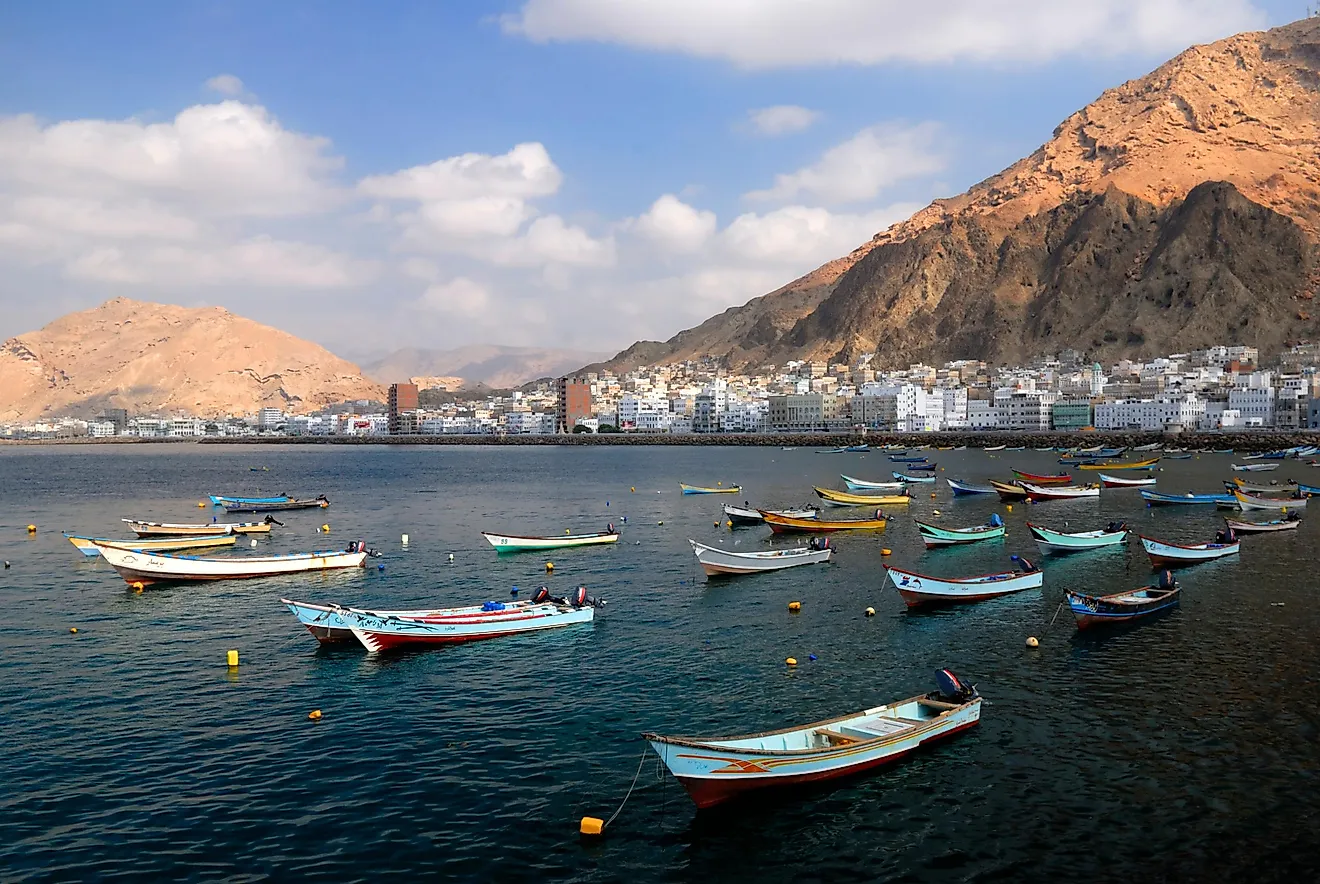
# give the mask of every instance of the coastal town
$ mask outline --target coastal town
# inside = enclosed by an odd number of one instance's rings
[[[935,367],[917,363],[902,369],[879,367],[869,355],[850,364],[798,361],[741,372],[730,371],[717,360],[692,361],[616,373],[604,369],[533,382],[514,390],[472,392],[429,385],[424,377],[390,385],[388,402],[355,401],[303,415],[268,406],[244,415],[132,414],[123,409],[106,409],[92,419],[72,416],[0,427],[0,438],[18,440],[62,439],[343,436],[509,436],[578,433],[677,434],[729,434],[837,432],[861,429],[911,433],[951,431],[1054,431],[1113,430],[1222,432],[1320,429],[1320,344],[1300,342],[1265,365],[1254,346],[1221,346],[1142,361],[1125,359],[1105,367],[1070,349],[1020,366],[994,366],[966,359]]]

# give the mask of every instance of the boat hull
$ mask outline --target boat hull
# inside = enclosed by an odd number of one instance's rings
[[[984,525],[975,529],[961,530],[946,529],[916,520],[917,527],[927,548],[935,548],[1003,538],[1005,534],[1005,525]]]
[[[1153,477],[1131,479],[1112,476],[1102,473],[1098,475],[1104,488],[1121,488],[1148,487],[1156,485],[1157,479]]]
[[[520,602],[504,604],[500,610],[487,611],[480,606],[447,609],[400,611],[369,611],[333,606],[316,605],[282,599],[303,625],[322,643],[356,641],[370,651],[377,652],[406,648],[460,643],[554,628],[593,621],[595,608],[589,605],[578,608],[550,603]]]
[[[1126,603],[1117,600],[1131,594],[1095,597],[1069,591],[1067,595],[1067,601],[1076,621],[1079,631],[1102,626],[1123,624],[1161,614],[1178,606],[1180,602],[1180,590],[1176,588],[1144,603]]]
[[[850,491],[891,492],[901,492],[907,484],[900,481],[886,482],[875,482],[853,478],[842,474],[840,477]]]
[[[145,585],[163,582],[197,582],[279,576],[290,574],[363,567],[367,552],[329,551],[281,556],[211,559],[139,552],[111,547],[97,546],[100,553],[129,584],[141,583]]]
[[[825,503],[836,506],[891,506],[906,505],[910,503],[910,497],[906,495],[867,495],[836,491],[819,487],[813,487],[814,491]]]
[[[283,495],[268,497],[245,497],[214,495],[209,495],[209,499],[213,505],[219,506],[249,504],[280,503],[292,500],[288,496]]]
[[[936,482],[936,477],[932,475],[930,476],[914,476],[895,471],[890,473],[895,480],[905,483],[932,484]]]
[[[727,488],[710,488],[698,486],[692,486],[679,482],[682,494],[686,495],[701,494],[722,494],[726,493],[735,494],[741,492],[741,486],[731,486]]]
[[[984,494],[997,494],[996,489],[989,486],[980,486],[960,480],[946,478],[946,482],[955,496],[977,495]]]
[[[1234,491],[1233,495],[1242,511],[1257,511],[1261,510],[1276,511],[1284,511],[1305,508],[1308,500],[1307,496],[1284,498],[1268,498],[1246,494],[1241,491]]]
[[[274,502],[247,503],[229,504],[223,505],[227,514],[251,514],[269,512],[279,512],[309,509],[322,509],[330,507],[329,501],[322,498],[312,500],[289,500]]]
[[[887,575],[909,608],[923,605],[982,601],[1043,586],[1043,575],[1041,571],[1025,572],[1010,572],[960,579],[936,578],[887,566]]]
[[[265,521],[244,523],[206,523],[194,524],[145,522],[131,519],[122,519],[138,537],[186,536],[216,536],[234,534],[271,533],[271,524]]]
[[[137,551],[168,551],[204,548],[216,548],[235,545],[237,538],[234,534],[197,537],[170,537],[153,539],[121,540],[98,538],[87,538],[71,535],[65,535],[80,553],[88,557],[96,557],[100,555],[98,545]]]
[[[989,484],[998,495],[1003,502],[1015,502],[1028,499],[1026,490],[1019,485],[999,482],[991,480]]]
[[[1040,486],[1064,486],[1072,484],[1073,479],[1069,474],[1046,475],[1038,475],[1016,470],[1011,470],[1018,480]]]
[[[1163,542],[1141,536],[1142,544],[1155,570],[1188,566],[1219,559],[1226,556],[1239,554],[1240,543],[1222,544],[1202,544],[1186,546]]]
[[[587,535],[570,535],[544,537],[500,535],[482,531],[483,536],[500,554],[590,546],[617,543],[620,537],[618,533],[603,533]]]
[[[1072,534],[1054,531],[1028,522],[1027,527],[1033,538],[1041,549],[1045,552],[1058,554],[1083,551],[1124,544],[1128,534],[1127,530],[1112,532],[1088,532]]]
[[[836,521],[819,519],[798,519],[763,510],[761,514],[774,533],[828,533],[844,530],[868,530],[883,531],[887,523],[887,519],[857,520],[840,520]]]
[[[779,550],[766,553],[736,553],[709,546],[690,540],[697,559],[707,576],[733,576],[771,572],[798,566],[829,562],[834,551],[830,548],[816,550],[805,547],[788,550]]]
[[[1097,486],[1040,486],[1027,482],[1023,482],[1022,486],[1028,498],[1034,502],[1081,499],[1099,499],[1101,489]]]

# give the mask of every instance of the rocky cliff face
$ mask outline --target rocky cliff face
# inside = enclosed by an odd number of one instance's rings
[[[1320,19],[1307,19],[1272,31],[1247,34],[1188,50],[1149,75],[1113,89],[1060,124],[1051,140],[1025,159],[952,199],[941,200],[874,237],[849,256],[784,289],[721,315],[662,344],[639,344],[615,358],[614,364],[673,361],[704,355],[724,357],[734,366],[793,358],[831,358],[875,351],[884,364],[964,358],[1012,360],[1073,346],[1102,358],[1181,351],[1216,343],[1249,343],[1274,352],[1290,339],[1317,336],[1309,302],[1320,285],[1316,243],[1320,241]]]
[[[216,308],[186,308],[117,298],[93,309],[60,318],[39,331],[15,337],[0,345],[0,420],[24,420],[63,415],[93,416],[105,407],[122,407],[138,413],[181,411],[200,416],[250,412],[267,405],[300,412],[347,400],[385,398],[384,388],[365,379],[356,366],[307,341]]]

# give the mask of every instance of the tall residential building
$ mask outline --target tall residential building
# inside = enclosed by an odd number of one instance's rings
[[[571,376],[558,378],[557,385],[558,400],[556,415],[556,432],[563,433],[572,432],[577,425],[591,419],[593,414],[592,407],[591,383],[588,379]]]
[[[416,432],[415,414],[419,408],[419,392],[416,384],[408,383],[398,383],[390,385],[388,399],[388,432],[392,435],[397,435],[407,431]]]

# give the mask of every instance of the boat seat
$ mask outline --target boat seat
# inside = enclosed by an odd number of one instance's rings
[[[906,730],[912,727],[910,723],[889,717],[877,717],[854,724],[841,726],[840,730],[845,736],[860,740],[866,740],[889,736],[900,731]]]
[[[858,742],[856,738],[849,737],[837,732],[822,728],[815,731],[815,733],[823,737],[832,745],[845,745]]]
[[[951,710],[959,708],[959,704],[948,703],[943,701],[935,700],[927,698],[920,698],[917,702],[922,705],[932,708],[944,710]]]

